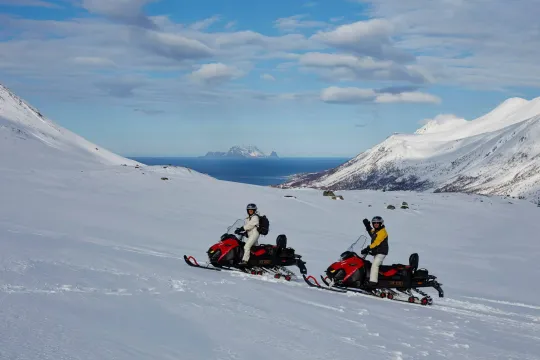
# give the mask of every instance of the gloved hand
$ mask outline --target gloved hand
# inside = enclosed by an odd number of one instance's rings
[[[365,248],[361,251],[362,256],[363,255],[366,255],[370,253],[371,252],[371,248],[369,246]]]
[[[234,233],[238,235],[239,235],[243,232],[245,231],[243,227],[240,227],[236,229]]]
[[[363,223],[367,228],[370,224],[370,221],[369,220],[365,218],[364,220],[363,218]]]

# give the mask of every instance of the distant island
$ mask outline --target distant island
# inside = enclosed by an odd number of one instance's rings
[[[206,158],[278,158],[277,152],[272,151],[270,155],[267,155],[255,146],[250,145],[248,146],[234,146],[230,148],[228,152],[209,152],[204,156],[200,156]]]

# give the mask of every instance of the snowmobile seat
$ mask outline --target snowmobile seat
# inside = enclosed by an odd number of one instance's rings
[[[287,238],[285,234],[281,234],[277,236],[276,240],[277,250],[285,249],[287,246]]]
[[[384,273],[394,269],[395,267],[395,265],[383,265],[379,266],[379,271],[380,273]]]
[[[270,244],[259,244],[261,245],[252,246],[251,250],[251,254],[255,255],[256,256],[260,256],[266,254],[270,254],[274,253],[274,246]]]
[[[419,259],[419,255],[416,253],[414,253],[410,255],[409,260],[409,264],[411,268],[412,272],[414,272],[418,269]]]
[[[401,273],[408,270],[409,266],[402,264],[394,264],[390,265],[381,265],[379,268],[379,274],[380,274],[385,277],[391,277],[399,273]]]

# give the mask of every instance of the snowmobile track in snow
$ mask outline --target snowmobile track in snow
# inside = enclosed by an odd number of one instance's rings
[[[428,305],[432,305],[431,301],[421,305],[420,301],[416,303],[416,298],[414,303],[399,297],[401,295],[397,292],[393,291],[394,295],[393,299],[387,299],[386,296],[384,297],[359,289],[343,288],[337,287],[323,286],[318,283],[316,279],[312,276],[307,276],[303,275],[304,280],[309,286],[314,288],[336,292],[341,293],[350,293],[368,297],[373,298],[390,301],[396,301],[401,303],[405,303],[425,306]],[[314,282],[310,281],[310,278],[313,279]]]

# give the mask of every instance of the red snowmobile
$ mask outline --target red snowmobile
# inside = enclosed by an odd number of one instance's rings
[[[245,232],[237,235],[231,233],[231,230],[242,227],[244,223],[242,219],[238,219],[234,224],[229,227],[225,233],[221,236],[220,241],[211,246],[207,251],[209,262],[205,265],[199,265],[193,257],[184,255],[184,259],[188,265],[207,269],[218,270],[238,270],[256,275],[261,275],[264,273],[271,273],[276,278],[284,277],[288,282],[296,275],[285,267],[292,266],[297,266],[302,274],[306,274],[307,270],[301,255],[296,254],[294,249],[287,246],[287,238],[285,234],[281,234],[277,236],[275,245],[269,244],[264,244],[252,246],[250,250],[251,254],[247,265],[239,265],[244,254],[244,243]]]
[[[304,280],[311,286],[341,292],[351,291],[374,295],[379,297],[404,301],[401,296],[406,295],[406,302],[432,305],[432,298],[418,288],[432,287],[438,291],[439,298],[444,296],[441,284],[437,282],[435,275],[430,275],[427,269],[418,269],[419,256],[416,252],[410,255],[408,265],[401,264],[383,265],[379,268],[378,282],[375,288],[371,288],[368,284],[372,262],[366,259],[367,255],[359,256],[354,250],[355,244],[362,238],[368,238],[362,235],[348,249],[340,255],[340,259],[329,266],[326,271],[326,276],[320,278],[327,286],[321,286],[313,276],[304,276]]]

